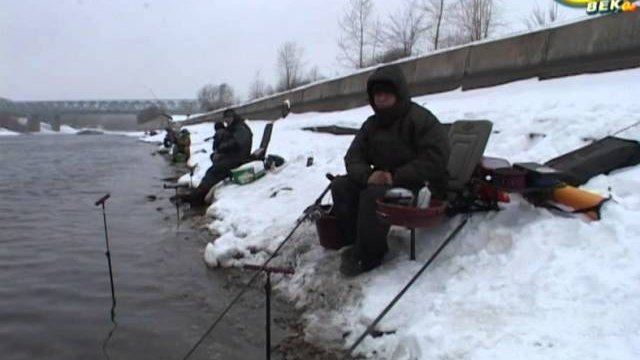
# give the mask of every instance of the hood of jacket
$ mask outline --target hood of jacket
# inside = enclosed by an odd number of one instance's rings
[[[411,107],[411,98],[409,88],[404,74],[398,65],[390,65],[376,69],[372,75],[367,79],[367,91],[369,102],[375,113],[376,121],[377,125],[384,127],[388,127],[396,120],[405,116]],[[392,107],[385,109],[378,109],[375,105],[373,95],[373,91],[374,85],[380,83],[390,85],[395,89],[396,102]]]

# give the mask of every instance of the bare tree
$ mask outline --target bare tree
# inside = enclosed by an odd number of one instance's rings
[[[297,81],[295,86],[297,87],[312,83],[321,80],[326,78],[321,74],[319,69],[318,66],[313,66],[306,74]]]
[[[235,97],[235,93],[232,87],[225,83],[218,85],[211,84],[203,86],[198,93],[198,101],[201,109],[205,111],[209,111],[228,106],[234,104],[236,100]]]
[[[192,114],[193,112],[197,111],[197,106],[194,101],[188,100],[181,100],[179,104],[179,106],[180,110],[184,112],[188,115]]]
[[[276,93],[276,90],[272,85],[268,84],[265,87],[265,96],[268,96]]]
[[[522,19],[524,23],[530,31],[538,28],[544,27],[559,20],[560,19],[560,15],[558,3],[556,2],[551,3],[546,9],[540,6],[538,2],[536,2],[533,10],[529,17]]]
[[[387,51],[391,49],[396,50],[400,49],[403,57],[408,57],[415,53],[418,44],[426,34],[429,28],[426,24],[425,12],[418,5],[415,0],[410,0],[405,2],[403,8],[397,13],[390,16],[388,25],[385,30],[385,40]]]
[[[228,106],[234,104],[236,101],[235,92],[233,88],[228,84],[227,83],[223,83],[219,85],[219,103],[224,106]]]
[[[424,0],[422,6],[425,13],[426,23],[430,24],[431,36],[431,42],[433,50],[437,50],[440,45],[441,33],[442,25],[443,25],[445,9],[444,0]]]
[[[263,80],[261,74],[261,70],[256,71],[254,79],[250,86],[249,93],[249,100],[257,99],[263,97],[267,95],[267,86]]]
[[[385,34],[383,22],[379,19],[375,19],[377,20],[373,21],[368,33],[369,35],[369,48],[370,52],[366,66],[372,65],[377,62],[380,57],[380,52],[384,52],[384,38]]]
[[[376,61],[376,63],[387,63],[395,61],[406,57],[404,48],[389,48],[381,54],[377,56]]]
[[[289,90],[299,85],[302,79],[303,69],[302,59],[303,53],[303,49],[295,42],[288,41],[281,46],[278,51],[277,63],[279,75],[278,90]]]
[[[456,27],[456,36],[458,36],[465,42],[471,42],[486,39],[498,24],[496,10],[496,5],[494,0],[462,0],[455,9],[454,19]]]
[[[152,105],[142,110],[142,111],[137,114],[137,124],[141,124],[149,122],[159,118],[164,118],[165,120],[173,118],[167,113],[169,112],[161,106],[156,105]]]
[[[372,0],[350,0],[349,4],[343,17],[340,19],[339,24],[342,34],[338,41],[339,50],[340,50],[339,60],[355,68],[363,68],[368,66],[367,53],[367,48],[370,43],[370,35],[373,22],[371,18],[374,9]]]
[[[318,66],[317,65],[312,67],[310,71],[307,74],[306,79],[309,83],[314,82],[325,79],[325,77],[321,74]]]
[[[197,98],[201,111],[210,111],[216,108],[215,104],[218,94],[218,89],[217,85],[206,85],[201,88],[198,92]]]

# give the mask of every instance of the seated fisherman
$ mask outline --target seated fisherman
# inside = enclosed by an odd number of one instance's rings
[[[212,144],[212,153],[210,157],[210,158],[213,163],[215,158],[218,154],[219,156],[218,149],[226,129],[226,126],[224,122],[216,122],[214,126],[215,133],[212,138],[213,139]]]
[[[446,194],[447,166],[450,151],[448,137],[442,125],[430,111],[411,101],[409,89],[404,75],[398,66],[393,65],[377,69],[368,79],[367,88],[369,102],[374,112],[363,124],[351,144],[344,159],[348,176],[337,177],[331,185],[335,213],[345,242],[355,245],[343,253],[340,270],[346,276],[354,276],[364,271],[368,271],[380,265],[387,250],[387,236],[390,226],[379,221],[376,215],[376,202],[390,187],[402,187],[416,191],[428,181],[433,198],[444,198]]]
[[[191,143],[190,136],[188,129],[182,129],[176,137],[175,140],[172,153],[174,163],[175,162],[187,162],[190,157],[190,147]]]
[[[168,149],[172,147],[175,142],[176,136],[175,132],[172,127],[168,126],[165,129],[166,133],[165,137],[163,141],[163,146]]]
[[[199,186],[193,190],[188,199],[192,205],[202,205],[207,194],[212,187],[218,183],[231,175],[231,170],[241,165],[247,161],[251,153],[252,141],[252,133],[249,127],[243,118],[236,114],[234,110],[230,109],[224,111],[223,116],[228,126],[221,134],[215,155],[215,161],[207,171]]]

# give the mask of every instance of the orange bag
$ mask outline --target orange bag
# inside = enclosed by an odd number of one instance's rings
[[[557,203],[573,209],[573,213],[583,213],[593,220],[600,220],[600,210],[603,203],[609,199],[594,193],[571,186],[567,185],[558,188],[553,191],[551,200]]]

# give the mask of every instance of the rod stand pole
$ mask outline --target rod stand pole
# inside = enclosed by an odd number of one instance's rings
[[[103,215],[103,219],[105,235],[106,250],[105,254],[107,258],[109,272],[111,293],[112,297],[112,307],[111,311],[112,319],[114,316],[114,312],[116,304],[115,290],[114,285],[112,267],[109,241],[107,224],[105,202],[110,198],[110,194],[108,193],[102,197],[95,202],[95,206],[101,205]]]
[[[266,294],[266,359],[269,360],[271,359],[271,299],[271,289],[272,291],[271,282],[271,272],[267,271],[266,273],[265,296]]]

